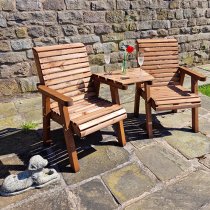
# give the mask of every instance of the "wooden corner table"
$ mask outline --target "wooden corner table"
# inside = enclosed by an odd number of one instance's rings
[[[110,74],[104,73],[96,73],[92,75],[95,84],[99,92],[100,84],[100,82],[103,83],[110,85],[110,88],[112,100],[113,103],[120,104],[119,94],[118,89],[126,90],[128,89],[128,85],[131,85],[136,84],[135,99],[136,98],[140,96],[139,89],[138,87],[144,84],[146,98],[145,102],[146,118],[146,125],[147,131],[149,138],[152,138],[152,124],[151,113],[150,105],[151,107],[150,100],[150,91],[149,86],[152,85],[152,81],[154,80],[154,77],[148,73],[144,71],[139,68],[133,68],[128,70],[126,75],[123,79],[123,76],[120,70],[119,71],[115,71]],[[134,106],[134,113],[139,113],[135,111],[139,109],[139,103],[135,103]],[[139,100],[134,100],[137,101]]]

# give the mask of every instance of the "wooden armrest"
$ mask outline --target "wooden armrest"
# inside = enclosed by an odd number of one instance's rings
[[[98,82],[106,84],[111,86],[117,88],[124,90],[127,90],[128,88],[128,86],[126,85],[121,84],[123,83],[116,82],[108,78],[104,78],[103,76],[95,75],[97,74],[92,74],[93,81],[94,80]]]
[[[202,74],[191,70],[185,67],[181,66],[179,66],[179,70],[184,73],[190,75],[188,76],[195,77],[193,78],[201,81],[206,81],[206,76],[202,75]]]
[[[69,106],[73,104],[73,100],[71,98],[64,95],[55,90],[48,87],[44,85],[38,85],[37,87],[40,92],[45,95],[49,97],[59,103],[65,106]]]

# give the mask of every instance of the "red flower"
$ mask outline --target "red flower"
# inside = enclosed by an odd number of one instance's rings
[[[134,51],[134,47],[130,46],[127,46],[126,50],[128,53],[132,53]]]

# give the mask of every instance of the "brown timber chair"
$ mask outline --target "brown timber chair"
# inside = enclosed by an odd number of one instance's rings
[[[96,131],[113,124],[117,124],[118,139],[121,146],[124,146],[126,143],[123,125],[123,121],[127,116],[126,111],[118,104],[102,99],[98,97],[100,84],[97,78],[93,79],[90,69],[86,47],[81,43],[75,43],[71,44],[67,44],[33,48],[33,51],[36,64],[40,81],[38,85],[38,90],[42,93],[43,109],[43,140],[45,144],[51,143],[50,136],[50,118],[63,126],[64,135],[67,149],[71,166],[75,172],[80,171],[74,139],[74,134],[76,134],[80,137],[83,137]],[[122,88],[118,85],[110,83],[110,89]]]
[[[156,111],[163,111],[172,110],[177,111],[177,109],[181,109],[192,108],[192,128],[194,132],[199,132],[198,119],[198,109],[201,105],[201,100],[198,94],[198,80],[205,81],[206,77],[189,69],[185,67],[179,66],[178,57],[178,43],[176,39],[138,39],[137,43],[139,50],[144,52],[144,62],[142,68],[144,70],[151,74],[155,78],[152,85],[146,85],[142,88],[141,84],[137,84],[136,89],[136,95],[135,99],[134,112],[135,116],[138,116],[139,112],[140,96],[146,101],[146,114],[147,126],[148,134],[150,138],[153,136],[152,128],[152,124],[151,107]],[[186,74],[191,76],[191,90],[185,89],[183,86],[184,78]]]

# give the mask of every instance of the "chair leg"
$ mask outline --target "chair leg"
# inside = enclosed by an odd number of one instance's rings
[[[67,129],[67,131],[64,127],[64,133],[65,141],[66,145],[69,158],[70,163],[72,168],[74,172],[78,172],[80,169],[76,148],[73,135],[70,129]]]
[[[134,106],[134,116],[137,117],[139,116],[139,112],[140,100],[140,95],[136,87],[135,97]]]
[[[123,121],[122,120],[120,121],[119,122],[115,124],[117,128],[118,141],[119,141],[120,146],[125,146],[126,144],[125,132],[124,131]]]
[[[192,128],[195,133],[199,132],[199,128],[198,119],[199,121],[198,116],[198,108],[192,108]]]
[[[50,117],[48,114],[47,116],[43,116],[43,144],[45,145],[49,145],[53,142],[52,141],[50,137]]]
[[[53,142],[52,141],[50,138],[50,111],[51,113],[50,108],[50,98],[45,96],[46,95],[42,95],[42,101],[43,117],[43,144],[45,145],[49,145]]]
[[[148,135],[149,138],[153,138],[152,123],[152,114],[151,105],[152,104],[148,103],[145,102],[146,117],[146,127]]]

